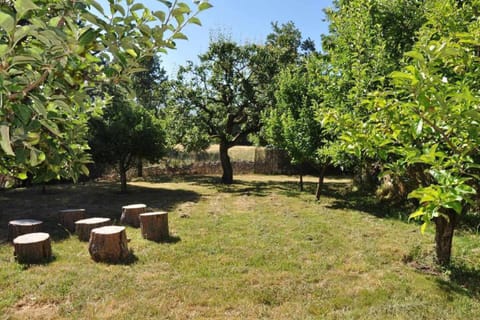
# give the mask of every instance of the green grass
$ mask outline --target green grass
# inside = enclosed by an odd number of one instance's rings
[[[455,238],[454,264],[450,270],[437,270],[432,263],[433,233],[421,236],[417,225],[406,223],[396,208],[388,208],[364,196],[348,192],[349,180],[328,179],[326,195],[320,203],[315,202],[312,193],[314,179],[306,181],[309,192],[301,193],[296,191],[295,179],[283,176],[239,176],[234,186],[221,186],[214,177],[191,177],[154,183],[138,182],[129,185],[130,192],[124,196],[116,192],[118,186],[109,184],[64,185],[50,186],[46,195],[35,189],[0,192],[0,238],[5,238],[8,220],[25,216],[43,218],[54,240],[52,245],[55,258],[48,265],[22,266],[14,262],[12,246],[4,242],[0,246],[0,319],[326,319],[476,319],[480,311],[480,273],[476,268],[480,261],[479,240],[477,235],[466,228]],[[145,203],[155,210],[168,210],[172,242],[156,243],[142,239],[139,230],[127,227],[127,235],[136,260],[132,264],[110,265],[92,262],[88,253],[87,246],[55,225],[55,212],[70,207],[85,207],[90,216],[107,216],[118,220],[121,206],[130,203]]]

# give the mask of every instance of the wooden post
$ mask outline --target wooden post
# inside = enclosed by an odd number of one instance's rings
[[[51,246],[50,237],[48,233],[37,232],[39,233],[31,233],[22,235],[17,237],[13,240],[14,250],[14,254],[16,258],[19,263],[37,263],[46,261],[51,258]]]
[[[9,221],[8,228],[8,241],[11,241],[17,237],[21,235],[31,233],[40,232],[42,228],[43,222],[38,220],[30,219],[21,219]]]
[[[144,213],[139,215],[140,221],[141,231],[143,238],[154,241],[158,242],[164,240],[168,240],[169,236],[168,217],[168,212],[151,212],[149,213]]]
[[[129,254],[125,229],[123,226],[107,226],[103,227],[92,229],[89,243],[89,251],[92,259],[97,262],[103,262],[116,263],[124,261],[128,258]]]
[[[59,213],[59,223],[72,233],[76,232],[75,231],[75,222],[86,218],[86,210],[84,209],[66,209],[64,210],[60,210]]]
[[[89,241],[90,235],[92,229],[101,227],[106,226],[111,224],[111,220],[108,218],[93,217],[95,218],[91,218],[79,220],[75,222],[75,233],[77,234],[80,241]]]
[[[146,205],[144,204],[130,204],[132,205],[123,206],[122,209],[122,213],[120,221],[123,224],[129,225],[136,228],[140,227],[140,224],[139,215],[146,212]]]

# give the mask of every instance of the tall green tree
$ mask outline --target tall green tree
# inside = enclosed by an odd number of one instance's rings
[[[247,139],[249,134],[256,132],[260,129],[260,112],[266,108],[268,101],[262,90],[267,84],[263,81],[261,69],[269,55],[259,55],[259,49],[253,45],[239,45],[227,39],[219,39],[210,43],[208,51],[204,54],[199,56],[201,64],[197,65],[190,64],[181,68],[174,84],[172,104],[172,121],[170,130],[176,134],[178,142],[187,147],[197,145],[205,146],[207,141],[215,141],[219,143],[219,153],[223,171],[222,182],[228,184],[233,183],[233,171],[228,151],[232,147]]]
[[[181,29],[188,23],[201,24],[195,14],[212,6],[205,1],[194,1],[195,12],[185,3],[177,1],[158,1],[164,5],[164,10],[152,11],[139,2],[128,0],[108,0],[106,9],[94,0],[77,1],[21,0],[0,2],[0,173],[15,176],[24,180],[30,172],[40,181],[63,178],[77,179],[79,174],[88,172],[85,164],[90,161],[86,135],[88,118],[100,110],[104,101],[97,98],[96,90],[105,82],[128,86],[132,74],[141,70],[140,61],[146,57],[175,46],[176,39],[186,39]]]
[[[117,88],[110,88],[109,90],[112,97],[112,102],[105,108],[102,116],[92,117],[89,122],[90,130],[90,145],[95,163],[113,164],[120,176],[121,192],[127,191],[127,171],[137,163],[137,159],[145,159],[153,162],[158,160],[164,155],[165,147],[165,136],[163,128],[161,124],[151,112],[128,97],[128,93],[124,90]]]

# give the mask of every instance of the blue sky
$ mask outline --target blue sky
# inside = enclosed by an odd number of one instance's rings
[[[332,5],[332,0],[213,0],[209,0],[214,7],[201,13],[199,17],[202,22],[202,26],[190,25],[183,31],[189,39],[188,41],[177,41],[177,49],[170,52],[166,55],[162,55],[162,64],[170,77],[174,74],[179,66],[184,64],[188,60],[197,61],[197,56],[208,49],[210,35],[220,32],[230,35],[237,43],[263,43],[271,30],[271,22],[276,21],[282,24],[292,20],[305,38],[309,37],[316,42],[317,49],[320,49],[321,34],[328,34],[328,25],[325,21],[325,15],[322,9]],[[143,4],[149,4],[154,1],[148,1]]]

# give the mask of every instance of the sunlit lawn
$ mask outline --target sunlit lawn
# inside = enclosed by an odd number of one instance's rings
[[[310,192],[300,193],[296,190],[295,178],[283,176],[238,176],[234,186],[227,187],[216,184],[217,179],[212,177],[191,177],[154,183],[138,182],[129,185],[130,192],[125,195],[117,193],[118,186],[107,183],[50,186],[45,194],[40,194],[39,189],[17,190],[0,193],[0,237],[4,240],[9,219],[23,217],[36,217],[45,220],[47,229],[52,234],[54,259],[48,264],[27,267],[17,264],[13,258],[13,248],[4,241],[0,244],[0,319],[202,319],[206,318],[225,319],[475,319],[480,313],[480,273],[475,270],[480,261],[479,238],[474,233],[463,231],[455,238],[454,267],[449,270],[438,270],[432,265],[433,234],[420,235],[418,226],[399,219],[397,210],[381,205],[366,197],[348,192],[350,185],[348,179],[328,179],[326,195],[319,204],[313,200],[313,177],[307,186]],[[79,242],[75,236],[70,236],[55,224],[55,213],[60,209],[82,207],[92,216],[106,216],[119,220],[121,205],[145,202],[152,210],[168,210],[172,240],[167,243],[155,243],[142,239],[139,230],[128,227],[129,248],[133,250],[135,262],[124,265],[95,264],[89,257],[86,243]]]

